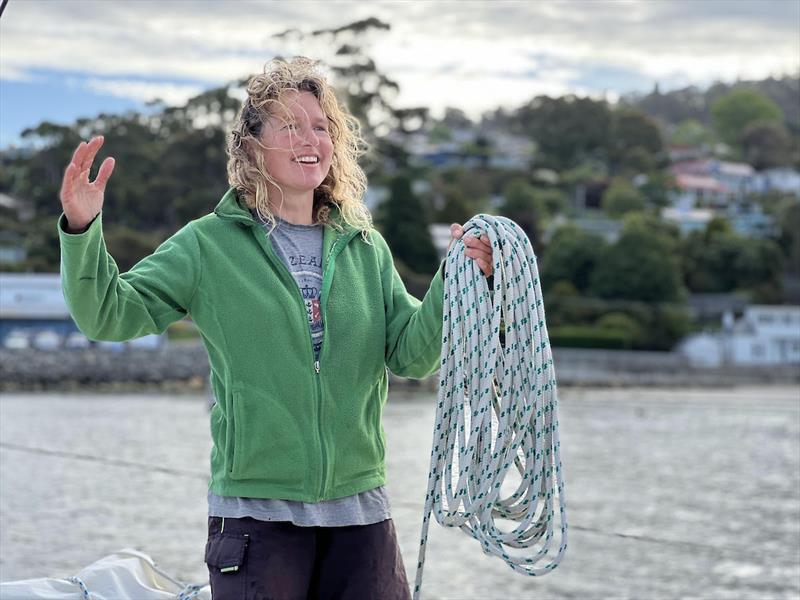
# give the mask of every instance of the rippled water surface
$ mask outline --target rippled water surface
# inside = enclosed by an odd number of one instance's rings
[[[649,598],[800,598],[800,390],[792,387],[715,389],[560,389],[559,417],[569,526],[569,548],[561,565],[545,577],[529,578],[513,572],[500,560],[483,555],[477,542],[460,531],[431,526],[423,590],[425,598]],[[162,568],[186,582],[208,579],[204,564],[207,459],[210,446],[205,399],[193,396],[5,394],[0,401],[0,580],[69,576],[100,557],[127,546],[150,554]],[[426,484],[435,398],[430,394],[394,392],[385,411],[392,509],[409,578],[413,582]],[[32,449],[74,454],[57,456]],[[137,464],[158,466],[161,470],[138,468]],[[103,457],[104,463],[81,457]]]

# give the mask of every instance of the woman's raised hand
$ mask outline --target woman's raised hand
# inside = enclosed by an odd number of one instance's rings
[[[97,176],[94,182],[89,182],[89,172],[95,157],[104,140],[103,136],[98,136],[91,139],[88,143],[82,141],[74,152],[72,159],[65,172],[61,188],[60,195],[63,211],[66,217],[68,231],[75,232],[85,230],[102,208],[106,184],[114,169],[115,161],[112,157],[106,158],[101,165]]]

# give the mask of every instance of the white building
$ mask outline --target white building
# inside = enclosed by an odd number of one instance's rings
[[[704,231],[707,225],[716,215],[715,210],[708,208],[684,208],[680,209],[672,207],[666,207],[661,210],[661,215],[662,219],[677,224],[680,230],[683,235],[695,230]]]
[[[753,167],[746,163],[720,161],[712,160],[709,166],[710,174],[718,179],[735,197],[740,198],[752,187],[752,182],[756,173]]]
[[[708,332],[689,336],[682,342],[679,351],[687,357],[692,365],[700,367],[721,365],[764,366],[786,364],[800,364],[800,306],[780,306],[754,305],[746,308],[741,318],[735,321],[730,311],[724,315],[722,332],[714,333]]]
[[[444,259],[447,254],[448,247],[451,239],[450,225],[445,223],[433,223],[428,226],[429,234],[430,232],[432,242],[437,252],[440,261]]]
[[[793,169],[789,168],[776,168],[765,170],[757,173],[752,178],[750,191],[758,193],[764,193],[775,191],[790,193],[800,197],[800,173]]]
[[[63,296],[59,274],[41,273],[0,273],[0,346],[10,349],[20,349],[35,347],[45,350],[57,350],[61,348],[85,347],[90,343],[79,331],[72,319]],[[134,343],[128,342],[132,347],[153,348],[161,346],[167,337],[154,335],[144,337]]]

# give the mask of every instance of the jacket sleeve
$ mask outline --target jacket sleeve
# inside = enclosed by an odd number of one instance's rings
[[[379,255],[385,312],[386,335],[385,361],[388,368],[395,374],[402,377],[421,378],[428,376],[439,367],[441,347],[444,281],[443,276],[443,262],[432,279],[429,288],[422,301],[408,293],[394,265],[389,247],[381,235],[373,229],[375,244]]]
[[[70,234],[65,231],[66,217],[62,214],[57,223],[61,250],[61,278],[62,290],[69,310],[79,329],[89,338],[95,340],[124,341],[150,334],[163,333],[169,324],[187,315],[189,306],[201,276],[199,244],[190,222],[164,242],[150,255],[141,260],[126,273],[120,274],[116,263],[107,251],[103,238],[101,212],[84,233]]]

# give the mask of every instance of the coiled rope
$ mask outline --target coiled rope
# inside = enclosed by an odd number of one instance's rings
[[[480,214],[467,221],[464,235],[487,236],[493,251],[493,292],[475,262],[465,256],[465,244],[456,241],[448,253],[445,265],[446,279],[443,302],[443,326],[438,398],[413,600],[419,599],[431,512],[440,525],[460,528],[481,543],[484,553],[500,557],[516,572],[536,577],[551,572],[559,563],[567,547],[567,528],[558,431],[556,377],[548,338],[536,259],[529,240],[519,226],[509,219]],[[512,493],[501,498],[503,484],[514,465],[521,479]],[[548,558],[556,527],[561,533],[556,554],[541,566],[536,564]],[[513,531],[501,531],[495,524],[496,517],[517,522]],[[525,555],[511,555],[505,548],[524,549]]]

